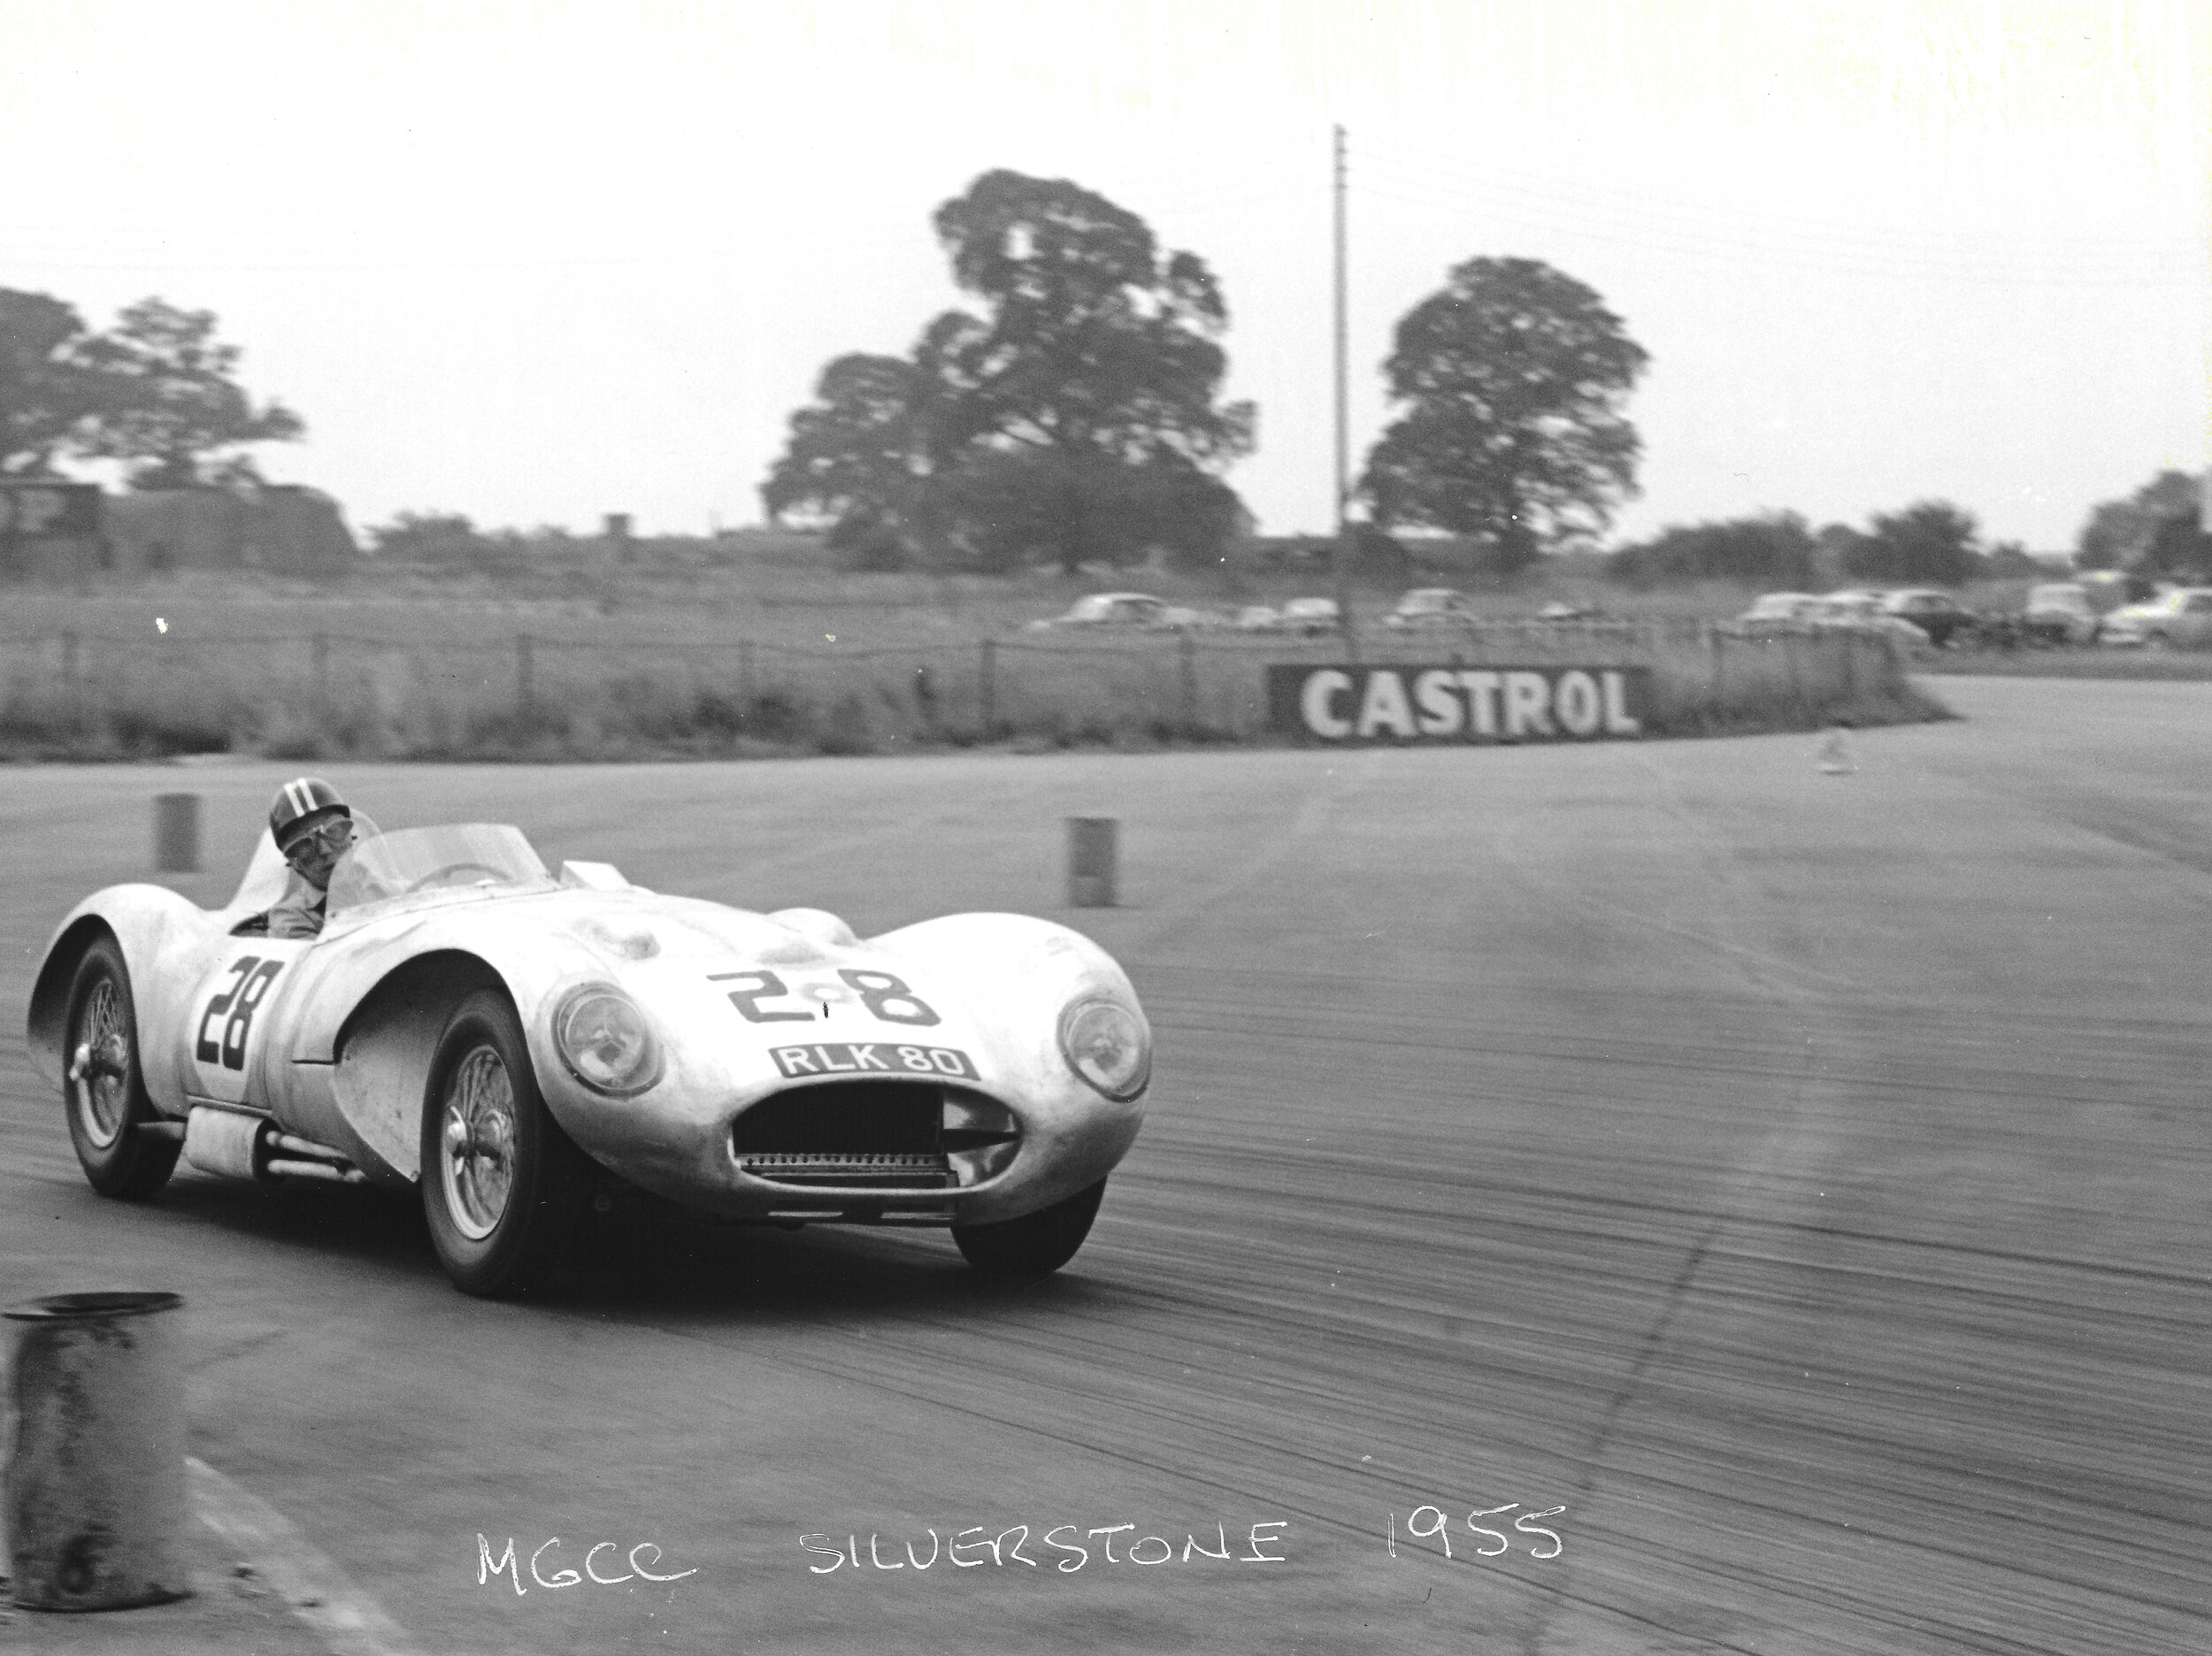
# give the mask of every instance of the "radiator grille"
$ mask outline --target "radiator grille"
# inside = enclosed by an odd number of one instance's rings
[[[731,1127],[732,1150],[740,1167],[749,1173],[787,1184],[848,1189],[938,1189],[955,1183],[943,1143],[941,1089],[925,1082],[865,1080],[803,1086],[772,1095],[737,1117]]]

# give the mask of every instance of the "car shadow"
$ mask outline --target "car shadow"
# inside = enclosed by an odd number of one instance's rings
[[[657,1320],[716,1320],[737,1314],[749,1322],[802,1323],[873,1315],[904,1317],[956,1309],[971,1315],[1016,1315],[1094,1305],[1105,1284],[1087,1278],[1081,1254],[1060,1273],[1028,1283],[983,1276],[966,1263],[945,1230],[813,1225],[802,1230],[719,1223],[680,1211],[648,1211],[589,1220],[572,1246],[569,1266],[536,1296],[542,1303],[604,1315],[647,1315]]]
[[[373,1187],[268,1185],[188,1171],[180,1168],[153,1204],[165,1212],[196,1223],[215,1225],[233,1237],[350,1258],[408,1273],[439,1270],[417,1199]]]
[[[588,1215],[571,1240],[561,1266],[526,1301],[553,1310],[613,1317],[796,1323],[876,1315],[905,1316],[956,1308],[969,1315],[1021,1315],[1092,1307],[1122,1292],[1085,1270],[1082,1254],[1059,1274],[1028,1283],[985,1277],[967,1265],[945,1230],[813,1225],[802,1230],[725,1223],[634,1194],[616,1213]],[[370,1266],[449,1292],[416,1196],[373,1187],[263,1187],[235,1180],[180,1173],[157,1200],[159,1208],[180,1221],[217,1227],[232,1237]]]

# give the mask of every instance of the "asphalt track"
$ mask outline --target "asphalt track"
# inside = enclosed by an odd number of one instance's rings
[[[424,1652],[2200,1652],[2212,1647],[2212,1116],[2207,1107],[2206,937],[2212,915],[2212,685],[1945,680],[1965,722],[1862,734],[1855,776],[1819,775],[1807,737],[1511,750],[966,757],[603,770],[345,768],[335,779],[388,824],[483,816],[520,822],[549,856],[609,857],[641,883],[758,907],[816,903],[870,932],[952,908],[1018,908],[1075,919],[1129,965],[1159,1035],[1152,1116],[1074,1265],[1036,1289],[988,1290],[933,1236],[616,1230],[551,1304],[484,1305],[448,1289],[410,1210],[363,1199],[315,1206],[185,1174],[142,1208],[94,1198],[13,1032],[0,1054],[0,1248],[10,1296],[115,1285],[175,1288],[188,1298],[191,1453],[296,1531]],[[208,796],[211,861],[237,861],[280,767],[0,772],[7,860],[0,1004],[19,1008],[47,927],[80,893],[145,867],[150,793],[187,786]],[[1061,818],[1121,817],[1125,908],[1071,915],[1058,908]],[[672,1583],[480,1584],[479,1536],[554,1571],[637,1556]],[[120,1648],[142,1614],[13,1619],[0,1638],[38,1650]],[[942,1544],[1024,1525],[1026,1557],[956,1568]],[[1467,1514],[1514,1503],[1562,1541],[1507,1529],[1501,1557]]]

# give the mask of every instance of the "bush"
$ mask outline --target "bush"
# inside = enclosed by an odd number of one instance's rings
[[[1842,562],[1847,573],[1862,579],[1898,584],[1959,586],[1985,572],[1985,562],[1977,548],[1978,526],[1972,515],[1945,501],[1924,501],[1893,514],[1874,516],[1869,534],[1857,539],[1845,549]]]
[[[1802,517],[1786,512],[1755,518],[1667,527],[1651,540],[1622,548],[1606,561],[1608,578],[1635,587],[1686,580],[1724,579],[1787,588],[1809,585],[1815,577],[1815,542]]]
[[[852,571],[884,572],[905,569],[914,562],[907,540],[895,526],[868,513],[855,510],[839,520],[825,536],[825,546],[839,555],[840,565]]]

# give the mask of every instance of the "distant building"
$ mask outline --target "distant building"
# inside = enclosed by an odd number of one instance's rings
[[[103,498],[98,487],[50,476],[0,478],[0,575],[9,579],[37,579],[50,572],[64,574],[98,561],[102,548]]]
[[[334,499],[302,486],[264,486],[245,492],[206,487],[107,494],[96,486],[53,478],[0,479],[0,579],[68,582],[96,572],[145,573],[180,569],[257,569],[294,576],[319,577],[343,573],[360,555]]]
[[[311,577],[342,573],[359,557],[359,549],[334,499],[317,490],[296,485],[264,485],[247,492],[210,487],[125,493],[104,501],[104,566],[119,572],[141,573],[184,569],[259,569],[273,573]]]

